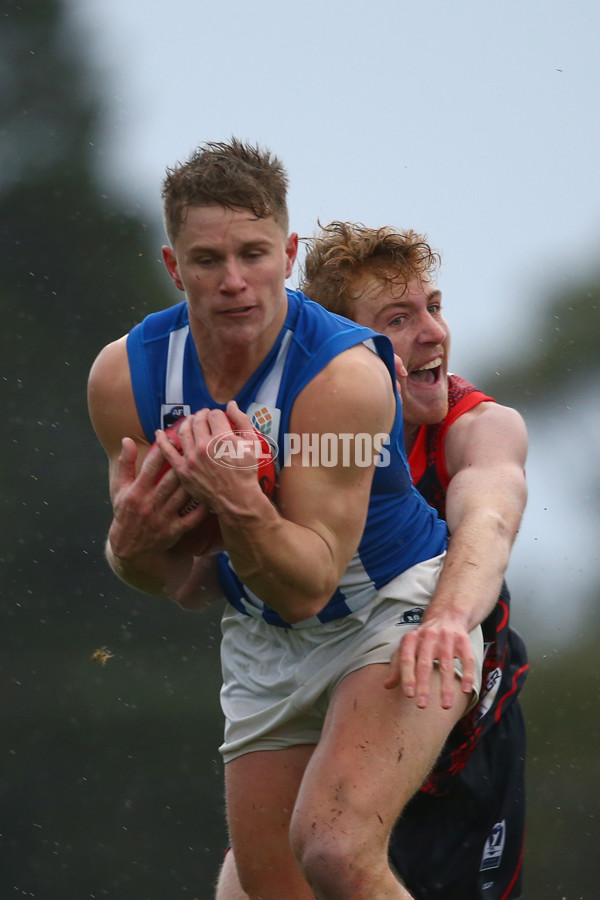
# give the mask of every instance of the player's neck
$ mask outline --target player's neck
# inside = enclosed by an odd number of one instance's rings
[[[197,353],[207,389],[216,402],[225,403],[236,396],[266,357],[274,344],[280,329],[276,328],[271,336],[270,331],[262,333],[254,342],[214,340],[203,335],[198,339],[194,336]]]
[[[220,368],[214,371],[209,365],[205,365],[201,359],[201,365],[207,390],[216,402],[224,404],[236,397],[258,366],[237,366],[232,370]]]

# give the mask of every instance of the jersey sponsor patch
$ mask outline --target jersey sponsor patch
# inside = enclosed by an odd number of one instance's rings
[[[164,430],[168,428],[177,421],[186,417],[191,414],[191,406],[184,404],[161,404],[161,428]]]
[[[506,820],[502,820],[494,825],[485,843],[480,867],[480,871],[485,871],[496,868],[500,866],[501,861],[506,839]]]
[[[254,427],[263,434],[269,436],[275,436],[278,434],[280,418],[280,410],[274,407],[254,402],[248,406],[246,413],[251,420]]]

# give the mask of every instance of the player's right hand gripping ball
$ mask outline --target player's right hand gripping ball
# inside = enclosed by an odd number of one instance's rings
[[[206,507],[206,515],[197,526],[179,540],[176,547],[184,552],[199,556],[219,552],[224,549],[218,518],[213,512]],[[255,434],[260,444],[260,454],[257,465],[257,476],[261,489],[266,496],[271,498],[275,489],[276,473],[274,460],[270,445],[262,433],[255,429]],[[182,418],[166,429],[165,434],[178,452],[183,453],[178,430],[186,419]],[[201,503],[190,497],[180,510],[180,515],[184,515]],[[170,464],[166,461],[158,477],[159,481],[170,468]]]

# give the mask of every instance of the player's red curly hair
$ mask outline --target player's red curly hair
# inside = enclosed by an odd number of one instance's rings
[[[335,221],[325,226],[321,226],[321,231],[315,237],[303,239],[308,248],[303,266],[303,275],[300,287],[306,295],[331,311],[351,318],[353,302],[359,295],[356,288],[357,281],[364,275],[372,275],[382,282],[382,286],[392,284],[403,288],[414,278],[424,279],[432,277],[440,262],[440,255],[429,246],[426,236],[410,230],[398,230],[389,225],[376,229],[357,223]]]

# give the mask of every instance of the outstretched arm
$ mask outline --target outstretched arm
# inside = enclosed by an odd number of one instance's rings
[[[442,675],[442,705],[446,708],[451,704],[454,675],[453,660],[458,657],[463,663],[462,687],[466,694],[473,688],[474,662],[468,632],[483,622],[496,603],[526,502],[527,492],[524,469],[527,451],[527,435],[523,420],[515,410],[491,403],[483,403],[457,419],[449,428],[445,445],[446,463],[450,478],[446,500],[446,515],[451,536],[446,558],[436,591],[419,627],[405,636],[394,658],[391,673],[386,685],[392,687],[402,680],[406,695],[416,697],[418,706],[427,706],[433,660],[438,661]]]

